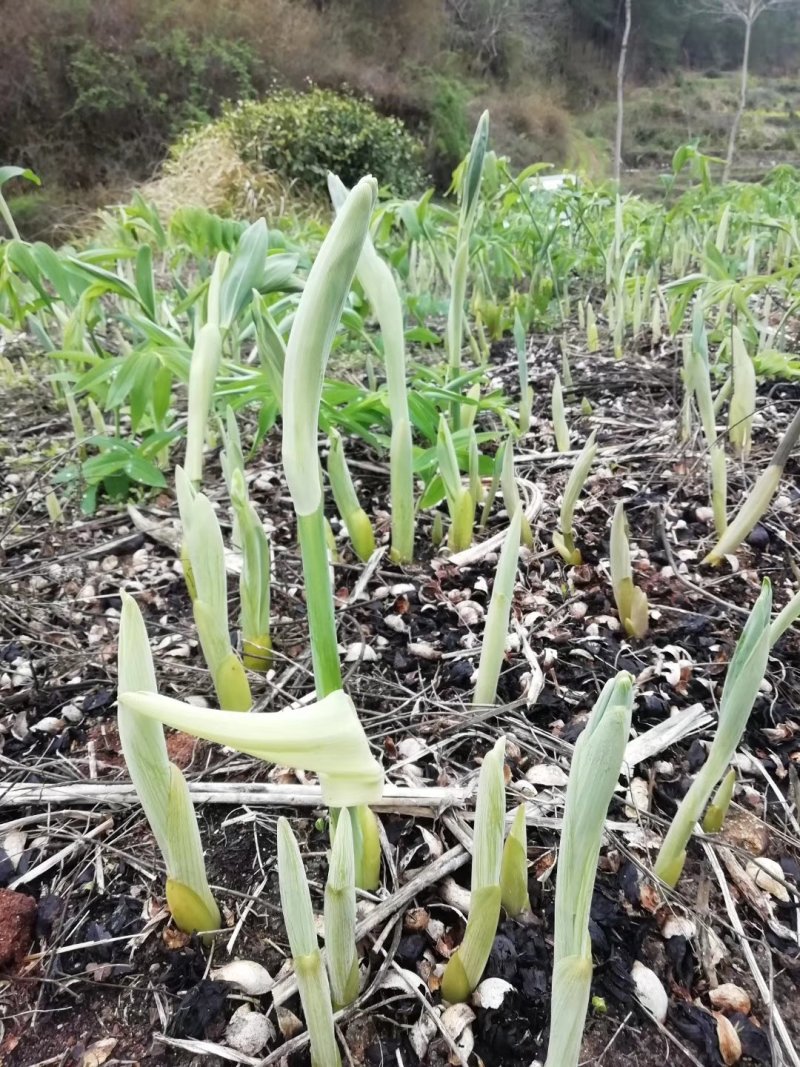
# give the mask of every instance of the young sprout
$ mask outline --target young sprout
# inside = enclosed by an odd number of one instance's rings
[[[495,936],[501,907],[501,890],[500,883],[504,830],[505,800],[504,766],[505,738],[501,738],[484,758],[479,777],[474,828],[472,872],[469,915],[462,944],[450,958],[443,974],[441,988],[443,998],[450,1003],[465,1002],[479,983],[487,962]]]
[[[289,823],[284,816],[278,819],[277,844],[279,883],[282,911],[310,1042],[312,1067],[341,1067],[341,1059],[335,1035],[334,1019],[330,988],[317,937],[309,888],[299,848]]]
[[[590,909],[606,814],[618,780],[630,729],[633,700],[633,684],[630,674],[622,672],[605,685],[576,744],[568,781],[556,880],[554,961],[550,1033],[546,1067],[575,1067],[579,1059],[593,970],[589,921]]]
[[[356,275],[379,322],[382,335],[392,429],[390,454],[391,556],[398,563],[409,563],[413,560],[414,522],[412,440],[406,378],[406,357],[402,298],[392,270],[375,249],[371,239],[367,234],[356,269]],[[335,175],[328,174],[328,188],[335,210],[339,212],[347,196],[347,189]]]
[[[255,329],[259,359],[274,399],[280,410],[283,394],[283,380],[286,352],[286,343],[267,305],[265,296],[254,291],[251,306],[251,312]]]
[[[622,625],[627,635],[640,639],[644,637],[648,628],[648,602],[645,593],[638,587],[634,585],[626,520],[621,500],[616,507],[612,522],[610,544],[610,564],[613,593]]]
[[[587,350],[590,353],[596,353],[599,349],[599,337],[596,317],[593,306],[589,301],[587,301],[585,318],[586,326]]]
[[[438,549],[441,545],[444,538],[444,524],[441,512],[437,510],[434,512],[431,533],[431,541],[434,548]]]
[[[511,438],[508,438],[502,447],[502,464],[500,481],[507,514],[511,519],[518,509],[521,513],[521,543],[529,548],[533,548],[533,535],[528,518],[524,513],[516,480],[514,464],[513,445]]]
[[[221,926],[220,913],[208,886],[198,826],[187,785],[179,769],[170,763],[161,723],[137,712],[124,698],[131,691],[148,694],[157,694],[155,674],[145,624],[136,602],[123,590],[118,649],[118,711],[117,722],[121,748],[129,774],[167,869],[166,900],[176,925],[186,933],[216,930]]]
[[[752,426],[756,397],[756,377],[754,364],[749,354],[740,330],[734,325],[732,329],[731,341],[733,380],[733,393],[729,409],[729,438],[742,459],[746,459],[751,449]]]
[[[780,639],[785,632],[800,616],[800,590],[798,590],[785,606],[772,623],[770,631],[770,644],[773,645]]]
[[[209,285],[206,322],[197,331],[190,364],[188,392],[188,406],[186,447],[184,465],[188,479],[194,487],[199,487],[202,482],[203,468],[203,457],[208,419],[211,407],[214,387],[222,354],[222,334],[220,326],[219,293],[221,283],[229,258],[227,254],[221,251],[218,255]]]
[[[233,409],[229,406],[226,410],[224,421],[220,420],[220,433],[223,443],[223,447],[220,457],[223,474],[229,496],[232,500],[232,482],[235,472],[239,472],[243,479],[245,474],[243,452],[238,424]],[[239,518],[234,506],[231,542],[234,547],[241,549],[242,545]]]
[[[573,523],[575,506],[585,484],[597,454],[596,433],[594,430],[587,440],[572,469],[563,494],[560,513],[559,529],[553,533],[553,545],[567,564],[571,566],[579,566],[582,561],[580,550],[575,547]]]
[[[553,384],[552,393],[552,420],[557,450],[561,452],[570,451],[569,429],[566,420],[560,376],[556,374]]]
[[[777,448],[768,467],[763,471],[732,521],[720,536],[718,541],[704,559],[704,563],[716,565],[727,555],[734,552],[755,526],[767,510],[780,482],[787,461],[800,436],[800,409],[798,409]]]
[[[330,446],[327,466],[329,479],[337,509],[344,523],[356,554],[365,563],[375,550],[375,539],[370,519],[360,504],[350,473],[343,447],[341,436],[336,429],[331,429],[329,437]]]
[[[529,383],[527,349],[527,345],[524,327],[518,309],[515,309],[514,324],[513,330],[519,370],[520,396],[518,423],[520,436],[529,432],[533,397],[533,391]]]
[[[461,403],[460,416],[460,426],[462,430],[468,430],[473,427],[475,420],[481,395],[481,384],[478,380],[469,389],[467,393],[467,402]]]
[[[736,772],[734,768],[730,768],[718,787],[716,792],[704,816],[702,824],[703,830],[707,833],[717,833],[721,830],[732,799],[736,780]]]
[[[490,705],[495,702],[497,686],[504,657],[518,564],[522,514],[522,508],[518,505],[512,517],[499,557],[485,626],[483,642],[473,703],[479,705]]]
[[[183,534],[183,543],[188,559],[194,592],[193,611],[204,658],[211,674],[220,706],[239,711],[248,711],[252,703],[247,677],[241,662],[231,645],[227,609],[227,583],[222,536],[216,514],[211,504],[203,494],[194,492],[187,476],[181,467],[175,467],[176,487]]]
[[[49,490],[46,495],[45,501],[49,519],[54,525],[62,523],[64,519],[63,510],[57,496],[53,490]]]
[[[343,811],[337,820],[324,899],[324,922],[326,955],[333,1005],[338,1010],[350,1004],[359,994],[359,974],[355,935],[356,919],[356,891],[352,820]]]
[[[270,634],[270,604],[271,552],[269,538],[248,497],[244,476],[241,470],[235,469],[232,474],[230,492],[232,502],[240,533],[242,552],[242,568],[240,578],[240,589],[243,660],[245,667],[255,671],[266,672],[272,664],[272,642]]]
[[[485,111],[480,117],[464,167],[461,195],[461,205],[456,242],[456,251],[452,271],[451,296],[446,331],[445,344],[451,381],[459,376],[461,368],[461,354],[464,337],[464,310],[469,260],[469,240],[478,206],[481,180],[488,142],[489,124],[489,114]],[[459,429],[460,405],[454,401],[451,415],[455,429]]]
[[[679,806],[658,855],[654,869],[656,876],[670,886],[676,886],[684,866],[688,841],[714,790],[730,763],[743,734],[765,672],[770,648],[770,618],[772,597],[770,581],[764,578],[761,592],[740,636],[727,671],[720,704],[717,729],[706,760]]]
[[[315,703],[272,713],[233,715],[226,711],[199,707],[150,692],[126,691],[120,694],[127,708],[172,727],[279,765],[318,773],[325,803],[335,808],[352,807],[377,802],[382,797],[383,779],[381,768],[373,756],[352,700],[340,689]]]
[[[525,805],[521,804],[517,810],[503,849],[500,880],[501,890],[501,905],[510,917],[514,918],[531,911],[528,890],[526,815]]]
[[[710,454],[711,470],[712,505],[716,535],[721,536],[726,527],[727,476],[725,453],[716,433],[715,414],[711,386],[707,335],[701,301],[697,300],[693,312],[692,337],[690,357],[687,367],[687,385],[694,393],[707,446]]]
[[[444,486],[451,523],[448,544],[453,552],[461,551],[469,547],[472,541],[474,521],[475,503],[470,488],[463,484],[457,456],[446,418],[443,413],[440,417],[436,448],[440,476]]]
[[[470,427],[469,436],[469,478],[470,492],[476,507],[481,503],[484,497],[484,490],[480,472],[480,455],[477,438],[474,427]]]

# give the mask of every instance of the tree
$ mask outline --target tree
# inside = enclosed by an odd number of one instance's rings
[[[617,184],[620,180],[622,161],[622,148],[624,113],[624,84],[626,60],[630,35],[632,16],[632,0],[625,0],[625,20],[620,49],[617,76],[617,114],[614,159],[614,179]]]
[[[748,82],[751,44],[753,29],[760,16],[768,11],[787,7],[797,3],[797,0],[705,0],[704,9],[724,19],[738,19],[744,26],[744,38],[741,65],[739,100],[730,130],[723,176],[723,181],[727,181],[730,177],[740,125],[747,103]]]

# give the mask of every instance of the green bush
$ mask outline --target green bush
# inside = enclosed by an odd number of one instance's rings
[[[369,100],[318,88],[302,93],[279,89],[262,101],[245,101],[227,109],[221,122],[229,133],[238,152],[247,163],[254,163],[311,189],[324,188],[327,172],[332,170],[349,186],[369,172],[398,195],[409,195],[426,184],[422,166],[423,148],[398,119],[380,115]]]
[[[68,131],[76,144],[87,138],[94,147],[118,150],[128,141],[163,147],[189,124],[206,121],[218,113],[222,99],[239,99],[253,94],[254,56],[246,44],[209,38],[194,40],[182,29],[172,29],[153,39],[140,38],[128,49],[110,50],[88,41],[74,43],[64,72],[72,103],[61,119],[62,130]]]

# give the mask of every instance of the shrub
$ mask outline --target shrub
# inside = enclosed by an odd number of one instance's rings
[[[281,89],[260,102],[244,101],[228,109],[221,121],[243,159],[311,189],[323,189],[328,170],[335,172],[349,187],[368,172],[401,196],[420,190],[425,181],[422,166],[423,148],[398,119],[381,116],[369,100],[312,87],[305,94]]]

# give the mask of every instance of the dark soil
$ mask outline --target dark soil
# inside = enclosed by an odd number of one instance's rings
[[[780,609],[797,586],[798,460],[793,458],[773,507],[738,553],[738,567],[699,565],[713,538],[701,441],[678,442],[680,402],[676,353],[645,347],[622,360],[571,352],[573,384],[566,397],[574,448],[595,428],[601,452],[575,515],[583,565],[567,569],[550,547],[560,496],[573,460],[554,451],[548,391],[561,359],[551,338],[532,338],[531,373],[536,395],[531,433],[517,446],[518,472],[544,490],[534,552],[523,551],[513,613],[545,677],[539,699],[528,701],[531,667],[519,637],[514,637],[494,711],[470,708],[470,697],[497,557],[459,568],[429,548],[429,518],[419,520],[420,565],[402,570],[383,559],[358,600],[352,594],[362,572],[345,547],[336,575],[346,683],[391,782],[454,787],[473,782],[482,756],[501,733],[507,735],[511,800],[536,801],[542,820],[529,825],[531,917],[501,924],[486,974],[512,985],[500,1007],[474,1009],[472,1062],[492,1067],[527,1067],[546,1052],[549,1017],[556,831],[550,824],[561,812],[569,752],[604,681],[620,668],[637,676],[636,735],[698,702],[713,711],[736,638],[766,574]],[[107,504],[88,520],[67,503],[63,525],[50,523],[43,498],[70,442],[68,421],[39,385],[6,396],[4,513],[0,513],[0,743],[2,751],[0,886],[17,887],[37,907],[33,945],[4,972],[0,1061],[10,1067],[82,1063],[211,1064],[223,1061],[197,1049],[165,1045],[160,1039],[223,1041],[227,1020],[246,999],[283,1027],[270,993],[250,998],[210,974],[230,958],[223,934],[210,949],[173,930],[164,909],[163,865],[136,805],[13,804],[14,785],[126,781],[115,725],[115,664],[120,588],[135,593],[147,620],[162,692],[211,698],[174,549],[137,529],[124,509]],[[582,1061],[645,1067],[722,1064],[708,991],[730,981],[751,995],[751,1014],[731,1014],[747,1064],[776,1062],[775,1030],[707,853],[694,841],[679,891],[664,898],[647,878],[664,826],[706,755],[707,727],[635,768],[650,810],[636,812],[615,801],[593,901],[591,930],[595,969]],[[746,864],[748,843],[781,863],[791,900],[753,907],[721,861],[722,878],[790,1037],[798,1048],[800,843],[797,834],[800,745],[800,634],[795,627],[777,646],[744,739],[731,824],[749,831],[729,840]],[[421,1060],[414,1048],[421,998],[387,976],[397,967],[420,977],[430,1005],[438,1005],[440,966],[462,937],[464,921],[434,883],[389,928],[361,945],[368,983],[383,969],[383,980],[341,1023],[353,1064],[445,1065],[452,1051],[435,1030]],[[235,940],[231,956],[260,963],[277,976],[287,952],[278,899],[274,834],[279,808],[248,804],[198,807],[211,882]],[[280,707],[311,689],[304,605],[292,520],[272,438],[254,464],[253,499],[275,528],[274,677],[253,683],[261,707]],[[387,815],[384,896],[430,865],[468,828],[468,812],[452,811],[440,819]],[[618,499],[626,502],[637,577],[651,604],[651,629],[643,641],[630,641],[619,628],[607,571],[610,516]],[[170,750],[192,782],[296,782],[290,773],[176,734]],[[765,464],[800,398],[800,385],[766,383],[750,461],[729,467],[729,507],[739,501]],[[320,907],[328,835],[322,810],[289,814],[302,836],[313,894]],[[384,541],[388,536],[386,485],[379,458],[352,441],[353,464]],[[630,970],[636,959],[655,972],[670,997],[668,1020],[658,1028],[636,1003]],[[492,353],[495,375],[512,394],[516,357],[501,344]],[[175,501],[167,492],[137,503],[155,521],[176,517]],[[225,500],[218,468],[211,462],[208,495]],[[21,855],[7,853],[9,833],[25,832]],[[72,844],[61,860],[36,874],[39,865]],[[85,1058],[108,1038],[107,1058]],[[490,525],[498,530],[506,520],[498,503]],[[113,823],[94,838],[84,839],[110,815]],[[261,1055],[276,1051],[284,1039],[280,1031]],[[455,878],[469,886],[468,863]],[[306,1067],[303,1051],[287,1062]],[[284,1006],[302,1015],[296,998]]]

